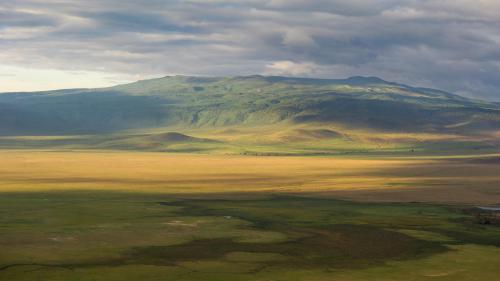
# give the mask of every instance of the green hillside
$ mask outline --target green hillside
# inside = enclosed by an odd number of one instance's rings
[[[361,131],[379,134],[426,134],[470,136],[487,136],[490,146],[500,128],[500,108],[498,104],[474,100],[433,89],[417,88],[385,81],[374,77],[355,77],[339,80],[256,76],[234,77],[201,77],[173,76],[99,89],[79,89],[26,93],[0,93],[0,135],[4,136],[0,144],[7,147],[13,145],[6,140],[13,136],[24,136],[93,135],[88,137],[62,141],[66,144],[78,144],[103,148],[116,147],[160,149],[165,148],[162,142],[152,140],[150,134],[176,131],[184,133],[195,131],[201,138],[212,139],[216,130],[252,128],[253,136],[258,137],[260,128],[268,128],[262,142],[282,145],[299,141],[305,148],[312,141],[325,143],[329,139],[353,141],[355,135],[359,138]],[[193,141],[204,146],[214,146],[225,134],[217,134],[215,142],[198,141],[196,137],[188,135],[182,143]],[[239,134],[237,140],[245,139],[244,134]],[[16,141],[16,145],[23,146],[28,144]]]

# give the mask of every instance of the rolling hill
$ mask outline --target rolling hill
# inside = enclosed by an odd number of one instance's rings
[[[213,142],[199,140],[212,138],[215,132],[222,130],[238,130],[251,128],[252,136],[246,138],[241,134],[233,138],[249,140],[259,138],[261,143],[322,142],[333,139],[353,140],[360,136],[359,132],[370,132],[372,139],[386,134],[414,135],[446,135],[455,140],[461,135],[461,141],[467,141],[467,136],[488,136],[484,142],[491,144],[500,128],[500,105],[471,99],[433,89],[419,88],[386,81],[375,77],[353,77],[346,79],[320,79],[255,76],[240,77],[202,77],[174,76],[148,80],[108,88],[92,89],[78,89],[25,93],[0,93],[0,134],[5,139],[0,145],[9,146],[7,139],[17,136],[51,136],[86,135],[81,138],[66,138],[61,143],[83,144],[94,147],[127,147],[135,149],[147,147],[157,149],[170,141],[152,141],[152,134],[164,134],[168,132],[193,132],[201,134],[200,138],[186,135],[182,143],[194,142],[210,146]],[[222,133],[214,135],[221,140],[231,140],[231,136]],[[140,140],[141,145],[128,145]],[[146,141],[155,145],[143,146]],[[15,145],[24,146],[18,140]]]

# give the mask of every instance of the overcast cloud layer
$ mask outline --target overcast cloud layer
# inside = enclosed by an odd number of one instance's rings
[[[500,0],[251,0],[245,1],[227,0],[0,0],[0,65],[29,70],[37,68],[87,73],[107,73],[118,80],[174,74],[203,75],[233,75],[262,74],[337,78],[355,75],[370,75],[413,85],[433,87],[484,99],[500,100]],[[10,74],[3,71],[0,75],[0,81]],[[14,75],[23,75],[21,70]]]

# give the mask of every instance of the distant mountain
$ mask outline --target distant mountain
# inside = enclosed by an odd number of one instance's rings
[[[255,75],[240,77],[202,77],[174,76],[148,80],[113,87],[96,89],[78,89],[25,93],[0,93],[0,135],[30,135],[99,134],[115,133],[124,130],[175,126],[179,128],[216,128],[234,125],[259,126],[283,122],[293,124],[340,124],[347,127],[400,132],[443,132],[467,134],[479,133],[490,130],[500,130],[500,104],[470,99],[438,90],[412,87],[387,81],[374,77],[353,77],[346,79],[313,79]]]

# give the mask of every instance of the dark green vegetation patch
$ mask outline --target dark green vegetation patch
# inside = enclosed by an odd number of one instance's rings
[[[500,246],[500,228],[478,224],[473,216],[461,208],[412,203],[405,204],[357,203],[344,201],[282,196],[273,196],[261,199],[243,200],[236,198],[228,200],[208,199],[180,199],[162,195],[88,192],[84,193],[58,193],[4,194],[0,197],[0,241],[2,249],[0,256],[0,280],[29,280],[35,276],[44,276],[45,280],[65,280],[82,277],[74,280],[102,280],[89,278],[96,272],[114,271],[121,278],[108,276],[106,280],[125,280],[131,267],[150,267],[150,274],[163,274],[167,271],[176,276],[188,280],[210,280],[211,273],[231,279],[236,274],[248,281],[257,274],[272,274],[285,271],[315,271],[326,276],[348,270],[356,270],[385,267],[386,263],[425,260],[432,257],[454,252],[453,247],[473,244],[489,246]]]

